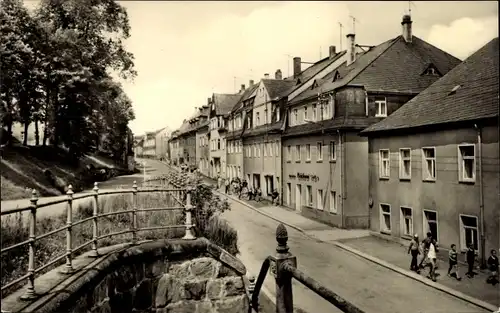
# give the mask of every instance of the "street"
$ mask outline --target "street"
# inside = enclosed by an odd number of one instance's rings
[[[427,286],[349,253],[330,244],[316,241],[309,238],[294,229],[287,228],[289,237],[288,245],[291,253],[297,257],[298,268],[366,312],[379,313],[385,312],[398,313],[465,313],[488,312],[473,305]],[[238,231],[238,242],[241,253],[240,257],[249,272],[257,277],[263,262],[267,256],[275,253],[276,246],[275,233],[278,222],[268,218],[230,199],[231,210],[222,214]],[[294,281],[294,305],[299,307],[311,313],[327,313],[340,312],[327,302],[299,283]],[[155,173],[169,168],[158,161],[148,161]],[[274,286],[273,277],[268,275],[264,284],[267,290],[274,295]]]

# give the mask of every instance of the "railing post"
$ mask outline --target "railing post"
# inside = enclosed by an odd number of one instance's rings
[[[132,216],[132,244],[135,245],[137,244],[137,227],[138,229],[137,222],[137,203],[138,187],[136,183],[136,181],[134,181],[133,188],[133,202],[132,207],[133,205],[132,211],[133,209]]]
[[[98,220],[99,204],[98,200],[99,192],[98,184],[96,181],[94,184],[93,192],[94,190],[93,211],[93,237],[92,248],[92,252],[90,255],[93,257],[97,257],[99,256],[98,249]]]
[[[29,240],[30,238],[29,247],[29,251],[28,272],[29,276],[27,289],[25,293],[21,298],[23,300],[31,300],[36,298],[35,288],[34,284],[35,278],[35,249],[36,227],[36,218],[37,204],[38,198],[36,190],[32,190],[32,196],[30,200],[31,204],[30,216],[29,227]]]
[[[191,194],[192,190],[189,186],[186,190],[186,203],[185,207],[186,217],[185,224],[186,230],[185,235],[182,239],[191,240],[196,238],[193,233],[192,229],[194,225],[192,223],[192,211],[193,207],[191,204]]]
[[[75,272],[72,266],[72,222],[73,200],[73,195],[74,193],[72,189],[72,185],[69,184],[67,194],[68,198],[67,213],[67,220],[66,225],[67,223],[66,236],[66,264],[62,272],[68,274]]]
[[[293,313],[293,304],[292,281],[292,276],[287,271],[283,270],[282,265],[286,263],[295,267],[297,263],[296,257],[289,253],[289,247],[287,246],[288,236],[287,231],[284,225],[281,222],[276,229],[276,239],[278,244],[276,250],[276,313]]]
[[[248,288],[248,292],[250,301],[252,301],[254,292],[255,290],[256,279],[254,275],[250,275],[248,278],[249,282]],[[258,308],[253,308],[256,310],[258,310]]]

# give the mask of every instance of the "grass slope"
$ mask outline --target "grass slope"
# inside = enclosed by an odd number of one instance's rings
[[[2,157],[0,165],[1,179],[1,200],[9,200],[25,198],[30,196],[30,189],[35,189],[39,192],[40,196],[51,196],[60,195],[61,191],[56,188],[47,178],[44,173],[45,170],[49,170],[62,182],[66,185],[72,184],[75,192],[81,191],[85,188],[90,186],[92,182],[88,181],[88,171],[85,171],[85,167],[90,164],[98,168],[116,168],[113,162],[101,156],[92,156],[82,158],[78,166],[71,165],[68,161],[67,152],[62,149],[50,147],[36,146],[29,146],[25,147],[15,143],[12,147],[4,147],[2,153]]]

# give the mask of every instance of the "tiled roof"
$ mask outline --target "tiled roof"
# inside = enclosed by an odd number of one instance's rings
[[[288,92],[292,91],[296,85],[296,81],[292,80],[286,80],[266,79],[262,79],[262,81],[268,93],[271,100],[273,100],[279,97]]]
[[[439,72],[446,73],[459,64],[460,60],[414,36],[411,43],[407,43],[401,35],[370,49],[364,53],[358,54],[355,62],[349,66],[344,63],[330,74],[325,77],[325,81],[313,90],[308,90],[291,100],[292,104],[316,96],[319,91],[323,92],[330,91],[348,84],[364,86],[367,91],[384,91],[414,93],[420,92],[440,77],[436,76],[422,75],[426,68],[431,64],[435,65]],[[340,78],[333,82],[333,75],[338,70]]]
[[[316,133],[320,131],[325,131],[339,129],[348,129],[361,130],[367,127],[372,124],[377,122],[381,120],[381,118],[369,117],[348,117],[346,118],[342,117],[330,119],[318,122],[304,124],[287,128],[283,136],[285,137],[298,136],[306,135]]]
[[[499,112],[499,41],[497,37],[476,52],[441,78],[382,121],[366,129],[362,133],[376,132],[388,130],[412,128],[433,125],[490,118],[498,116]],[[460,86],[455,92],[451,92],[456,86]]]
[[[219,115],[224,115],[229,113],[235,105],[241,98],[243,96],[240,94],[214,94],[214,100],[216,108],[216,114]]]
[[[243,101],[247,100],[253,92],[257,89],[258,85],[259,84],[253,84],[253,85],[246,89],[239,101],[234,105],[231,111],[231,113],[235,113],[241,110],[243,106]]]
[[[268,133],[274,131],[280,130],[282,126],[283,122],[284,121],[280,121],[269,124],[263,125],[250,129],[245,130],[243,134],[244,138],[245,137],[255,136]]]

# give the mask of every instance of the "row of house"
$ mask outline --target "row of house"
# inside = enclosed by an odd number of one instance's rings
[[[367,228],[399,238],[408,239],[415,233],[431,232],[444,247],[456,242],[462,250],[471,242],[480,253],[499,246],[499,203],[498,60],[498,38],[494,39],[463,62],[412,34],[412,19],[406,14],[401,23],[401,35],[374,46],[357,44],[354,34],[347,34],[348,48],[337,52],[335,46],[331,46],[329,56],[302,70],[301,57],[294,58],[293,76],[284,78],[279,69],[272,80],[267,73],[258,83],[252,81],[237,94],[213,94],[204,106],[175,133],[170,143],[175,164],[189,163],[208,176],[239,177],[255,188],[260,187],[266,198],[275,188],[279,191],[282,205],[295,210],[306,216],[337,227],[350,228]]]
[[[142,135],[134,135],[134,156],[139,157],[161,159],[170,160],[169,147],[169,141],[172,134],[171,130],[167,126],[158,130],[151,132],[147,132]]]

